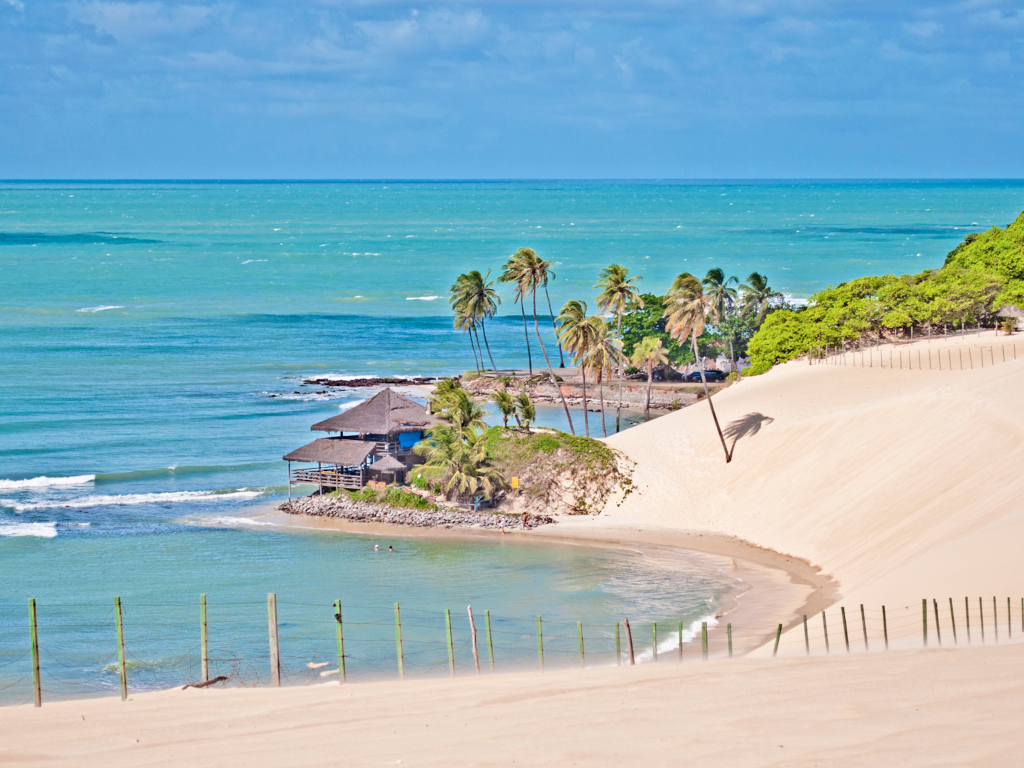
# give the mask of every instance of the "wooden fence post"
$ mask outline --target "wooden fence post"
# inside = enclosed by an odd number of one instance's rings
[[[809,636],[808,626],[807,621],[807,616],[803,614],[803,626],[805,641],[805,649],[806,655],[810,655]]]
[[[400,607],[398,602],[394,603],[395,613],[396,641],[396,647],[397,657],[400,679],[405,680],[404,659],[400,613]]]
[[[658,658],[657,635],[657,627],[656,622],[652,622],[652,651],[653,657],[652,659],[654,663],[657,663]]]
[[[783,625],[780,623],[778,626],[776,636],[773,652],[773,659],[777,654],[778,649],[780,641]]]
[[[1008,638],[1012,638],[1012,629],[1011,602],[1009,596],[1007,599],[1007,604],[1008,608],[1007,612],[1008,630]]]
[[[626,630],[628,650],[629,652],[630,665],[635,665],[635,660],[634,649],[631,632],[631,629],[628,618],[623,620],[624,625]]]
[[[620,622],[616,622],[615,627],[615,647],[617,666],[622,666],[620,635]],[[682,652],[680,651],[680,657]]]
[[[954,645],[958,645],[958,641],[955,622],[955,616],[952,598],[950,596],[949,600],[949,604],[951,617],[951,622],[952,630],[954,641]]]
[[[477,640],[477,631],[471,605],[467,607],[469,621],[471,632],[471,643],[475,667],[477,675],[481,674],[480,664],[479,660]]]
[[[120,690],[122,702],[127,699],[126,661],[125,659],[122,612],[120,596],[114,597],[115,609],[115,614],[118,648],[118,658],[120,678]]]
[[[846,615],[845,612],[845,607],[841,607],[841,612],[845,645],[847,653],[850,653],[850,648]]]
[[[981,597],[978,598],[979,608],[979,620],[981,635],[981,640],[984,645],[985,639],[984,621],[983,608],[983,602]]]
[[[489,610],[485,610],[485,620],[490,667],[493,674],[495,669],[495,665],[492,640],[490,616],[489,614]]]
[[[208,645],[207,607],[206,594],[201,594],[200,606],[201,617],[201,682],[205,682],[209,680]]]
[[[992,599],[993,605],[993,619],[994,635],[994,639],[998,644],[998,627],[997,604],[996,598],[994,595]]]
[[[339,684],[344,684],[346,680],[346,672],[344,646],[343,624],[342,613],[342,605],[340,600],[336,600],[334,604],[336,627],[336,635],[338,650]]]
[[[887,628],[887,620],[885,607],[883,604],[882,608],[883,628],[884,639],[885,643],[885,649],[888,650],[889,646]]]
[[[702,660],[706,661],[708,658],[708,641],[707,622],[702,622]]]
[[[830,647],[827,628],[827,623],[825,611],[823,609],[822,614],[823,626],[823,630],[826,652],[828,655],[830,652]]]
[[[537,632],[538,656],[540,668],[543,672],[544,666],[543,635],[542,634],[542,619],[539,614],[537,617]]]
[[[450,676],[455,677],[455,669],[453,643],[451,624],[450,613],[450,609],[445,609],[445,617],[447,640],[447,645],[449,661]]]
[[[729,659],[733,657],[733,646],[732,639],[731,622],[727,626],[728,655]]]
[[[971,644],[970,619],[969,621],[969,598],[965,597],[965,616],[967,636],[968,644]]]
[[[679,620],[678,625],[678,650],[679,662],[682,663],[683,657],[683,624],[682,620]],[[1024,614],[1022,614],[1022,623],[1024,623]],[[1022,606],[1024,606],[1024,600],[1022,600]]]
[[[271,685],[274,687],[280,687],[280,665],[276,593],[268,593],[267,598],[269,639],[271,675]]]
[[[937,605],[937,599],[933,599],[935,622],[936,636],[939,647],[942,646],[940,625],[938,608]]]
[[[928,647],[927,619],[927,606],[926,599],[922,599],[923,643],[924,647]]]
[[[585,668],[585,654],[582,624],[581,622],[577,622],[578,635],[580,659],[581,668]]]
[[[32,659],[33,697],[35,707],[41,707],[42,701],[38,635],[36,601],[33,597],[29,602],[30,634],[31,651]]]
[[[866,627],[866,621],[864,605],[860,603],[860,610],[862,621],[862,627],[864,639],[865,652],[869,650],[868,637]]]

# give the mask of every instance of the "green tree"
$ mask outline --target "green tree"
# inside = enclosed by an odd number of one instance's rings
[[[744,313],[751,314],[755,317],[756,326],[760,327],[773,304],[783,300],[783,295],[771,288],[768,284],[766,276],[757,272],[752,272],[745,282],[740,287],[742,294],[742,304]]]
[[[563,348],[568,351],[581,375],[582,381],[585,434],[590,437],[586,379],[587,366],[583,364],[590,352],[594,338],[594,327],[588,320],[586,302],[573,300],[566,303],[558,318],[558,328],[559,340]]]
[[[592,338],[589,351],[582,362],[598,385],[601,413],[602,430],[603,436],[607,437],[607,432],[603,383],[610,374],[614,367],[622,361],[622,341],[617,338],[608,323],[601,316],[593,315],[588,318],[588,322],[592,327]]]
[[[736,303],[738,295],[736,289],[731,287],[739,282],[736,277],[726,278],[723,270],[719,268],[712,268],[707,273],[702,283],[703,291],[706,298],[707,316],[708,323],[715,324],[723,322],[726,318],[729,311]]]
[[[634,365],[646,368],[647,376],[647,384],[644,411],[645,422],[649,421],[650,401],[654,367],[668,363],[668,357],[664,350],[660,339],[653,337],[647,337],[635,349],[631,358]]]
[[[643,307],[643,299],[634,285],[635,281],[642,280],[640,276],[628,277],[628,269],[613,263],[599,272],[599,282],[593,287],[602,289],[597,298],[598,307],[604,312],[614,315],[616,319],[617,338],[622,342],[622,319],[629,306],[635,304]],[[618,401],[616,409],[615,432],[619,433],[622,401],[623,372],[620,371],[618,389]]]
[[[493,399],[501,414],[504,428],[508,428],[508,420],[510,416],[516,418],[517,424],[521,425],[518,418],[515,401],[512,395],[506,389],[502,388],[496,390],[493,394]]]
[[[534,404],[528,393],[522,391],[516,398],[517,421],[518,419],[522,427],[529,433],[531,423],[536,419],[536,409]]]
[[[675,279],[666,298],[667,329],[673,336],[681,341],[690,336],[695,358],[697,355],[697,338],[703,331],[709,314],[712,310],[712,295],[705,295],[701,282],[691,274],[683,272]],[[731,456],[724,439],[711,398],[702,366],[699,366],[700,376],[716,429],[721,442],[727,463],[731,462]]]
[[[500,298],[494,288],[494,282],[489,280],[490,272],[484,277],[479,271],[473,270],[458,277],[450,290],[450,303],[457,314],[464,313],[473,319],[480,327],[492,370],[496,370],[486,333],[486,320],[491,318],[496,314]],[[480,354],[482,360],[483,353],[482,348]],[[476,345],[479,347],[479,338]]]
[[[480,430],[475,428],[460,432],[452,427],[438,426],[429,431],[425,439],[414,448],[414,452],[423,457],[425,462],[419,471],[425,478],[441,484],[447,498],[471,500],[480,495],[487,499],[491,498],[494,492],[505,489],[509,486],[502,474],[488,463],[486,442]]]
[[[529,290],[532,274],[525,259],[529,253],[533,253],[531,249],[519,249],[516,253],[510,256],[503,268],[498,280],[503,283],[510,284],[513,288],[514,302],[520,305],[522,317],[528,362],[529,377],[533,377],[532,362],[532,356],[526,321],[525,308],[525,297]]]

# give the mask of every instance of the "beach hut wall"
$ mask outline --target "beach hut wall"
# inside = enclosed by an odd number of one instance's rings
[[[366,461],[368,456],[374,452],[376,444],[370,441],[360,441],[335,438],[320,438],[284,456],[284,461],[315,462],[344,467],[355,467],[362,466]]]
[[[429,413],[425,407],[399,394],[390,388],[386,388],[368,400],[338,415],[315,424],[310,428],[315,431],[385,435],[414,432],[422,432],[443,421]]]

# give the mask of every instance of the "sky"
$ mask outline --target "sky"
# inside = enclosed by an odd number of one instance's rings
[[[796,0],[534,0],[431,3],[287,0],[219,1],[0,0],[0,178],[334,178],[1024,178],[1024,5],[1003,0],[912,2]]]

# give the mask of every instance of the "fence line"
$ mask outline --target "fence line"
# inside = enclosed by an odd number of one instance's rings
[[[627,618],[610,625],[513,617],[492,617],[490,610],[484,612],[489,674],[522,663],[535,634],[538,668],[579,665],[579,667],[644,663],[692,663],[698,656],[684,649],[700,647],[700,659],[732,658],[734,642],[751,649],[772,645],[772,656],[870,652],[897,647],[954,647],[1024,641],[1024,600],[974,598],[922,598],[920,614],[911,606],[840,606],[822,610],[819,618],[804,615],[792,621],[761,627],[721,626],[707,620],[649,622],[650,642],[634,646],[633,628]],[[315,655],[303,661],[282,658],[278,602],[273,592],[267,596],[267,653],[244,656],[218,645],[217,632],[233,621],[210,621],[205,593],[201,598],[193,640],[182,647],[180,655],[161,662],[170,669],[189,669],[177,682],[202,687],[216,683],[250,686],[308,683],[336,675],[340,684],[346,684],[352,671],[368,665],[377,670],[388,653],[396,654],[398,678],[405,679],[409,671],[436,672],[447,666],[450,675],[482,673],[472,610],[467,607],[467,626],[454,626],[450,610],[439,613],[394,607],[394,640],[360,635],[363,628],[384,628],[390,621],[352,622],[344,618],[341,600],[329,605],[281,603],[287,609],[297,604],[321,607],[326,617],[308,623],[337,643],[337,654],[319,662]],[[0,662],[0,693],[14,689],[31,679],[31,700],[39,707],[50,694],[61,694],[48,681],[91,695],[118,692],[124,700],[129,696],[134,672],[148,663],[133,653],[133,633],[141,627],[184,626],[178,622],[146,622],[133,626],[131,607],[115,597],[111,624],[39,624],[38,617],[48,606],[29,600],[28,623],[12,625],[24,632],[28,648],[0,649],[0,655],[13,654]],[[90,660],[72,657],[51,644],[50,630],[79,628],[105,629],[109,653]],[[89,672],[80,680],[69,680],[66,670],[83,671]],[[472,665],[458,662],[472,651]]]

